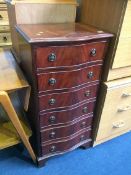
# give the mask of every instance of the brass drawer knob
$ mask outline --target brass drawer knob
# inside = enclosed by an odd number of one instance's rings
[[[49,81],[49,85],[53,85],[52,86],[56,84],[56,79],[52,78],[50,78]]]
[[[56,100],[54,99],[50,99],[49,101],[49,105],[54,105],[56,102]]]
[[[84,107],[83,109],[83,113],[88,113],[88,107]]]
[[[81,135],[80,140],[80,141],[84,141],[85,140],[85,136],[83,135]]]
[[[5,41],[7,41],[7,37],[5,35],[3,38],[3,41],[7,42]]]
[[[86,122],[85,121],[81,123],[81,128],[84,128],[86,126]]]
[[[56,55],[53,53],[51,53],[48,57],[48,61],[50,62],[54,62],[56,59]]]
[[[90,79],[94,77],[94,73],[93,72],[89,72],[88,75],[89,80]]]
[[[53,145],[51,146],[49,151],[51,152],[55,152],[56,150],[56,146]]]
[[[84,97],[88,97],[92,94],[91,93],[90,91],[86,91],[84,95],[86,96]]]
[[[95,57],[97,52],[95,48],[93,48],[90,53],[91,56]]]
[[[53,130],[49,135],[49,136],[51,139],[55,138],[56,134]]]
[[[0,20],[4,19],[3,18],[2,14],[1,16],[0,14]]]
[[[50,116],[49,121],[51,124],[55,123],[56,121],[56,117],[54,116]]]

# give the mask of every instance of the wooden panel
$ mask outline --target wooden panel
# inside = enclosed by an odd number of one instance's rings
[[[98,90],[99,84],[95,85],[93,85],[86,87],[78,89],[72,90],[74,91],[64,92],[54,93],[46,95],[40,95],[39,98],[39,110],[42,111],[42,110],[58,108],[64,107],[71,106],[90,99],[91,98],[95,98],[97,96],[97,92]],[[51,100],[54,99],[54,104],[51,104]]]
[[[71,46],[56,46],[52,47],[38,48],[36,52],[36,61],[37,69],[40,69],[48,67],[56,67],[60,66],[64,67],[68,66],[79,65],[83,63],[91,62],[104,59],[105,55],[104,51],[106,50],[106,45],[107,47],[106,41],[101,42],[91,43],[81,45]],[[51,54],[53,54],[55,57],[54,61],[50,61]]]
[[[54,111],[42,113],[40,113],[40,125],[41,129],[44,129],[50,126],[54,126],[62,124],[69,124],[69,122],[73,121],[79,118],[84,115],[86,115],[92,113],[93,113],[95,105],[95,100],[94,100],[90,102],[86,102],[80,105],[74,106],[72,109],[71,107],[60,109],[62,110],[57,110],[57,109]],[[53,115],[53,119],[52,121],[52,117]],[[83,110],[86,109],[85,111]]]
[[[92,125],[93,117],[94,116],[87,116],[89,115],[85,116],[86,117],[79,119],[81,120],[76,120],[73,122],[67,125],[64,125],[60,127],[55,127],[44,130],[41,131],[41,141],[44,142],[45,145],[46,141],[56,141],[58,139],[64,139],[66,137],[71,136],[71,135],[76,133],[83,129],[88,127]]]
[[[124,18],[124,19],[121,31],[120,37],[131,37],[131,19],[130,21],[131,17],[131,1],[129,0],[128,1],[128,2],[125,15]]]
[[[114,69],[110,69],[109,72],[108,77],[105,77],[105,80],[109,81],[121,78],[129,77],[131,74],[131,67],[121,67],[123,68]]]
[[[124,131],[126,130],[130,130],[128,129],[131,128],[131,78],[127,78],[127,79],[118,80],[111,82],[105,84],[105,92],[103,89],[103,93],[105,100],[104,105],[102,110],[101,115],[99,127],[96,139],[96,141],[98,141]]]
[[[81,145],[82,145],[87,142],[89,142],[89,139],[91,142],[90,136],[91,138],[91,128],[87,129],[82,131],[84,132],[77,133],[79,134],[75,135],[72,135],[72,137],[67,138],[64,140],[62,140],[57,143],[58,142],[53,142],[47,145],[44,145],[43,143],[42,148],[42,154],[47,157],[53,155],[57,153],[57,155],[60,153],[68,151],[78,147]]]
[[[130,66],[131,64],[131,38],[120,38],[119,41],[116,52],[113,64],[113,68],[116,68]]]
[[[62,89],[62,88],[66,89],[70,88],[84,84],[86,84],[90,82],[95,81],[100,79],[101,71],[101,66],[103,65],[94,65],[96,66],[91,66],[81,69],[69,71],[60,71],[47,73],[43,73],[37,74],[38,80],[38,88],[39,92],[46,91],[50,91],[56,89]],[[55,81],[54,85],[50,85],[50,80],[53,78]]]

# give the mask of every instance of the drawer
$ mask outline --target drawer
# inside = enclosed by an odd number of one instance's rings
[[[125,14],[124,19],[122,26],[120,37],[131,37],[131,19],[130,21],[131,17],[131,1],[128,0],[128,2]]]
[[[103,41],[103,42],[90,43],[88,44],[72,46],[63,46],[55,47],[57,46],[52,47],[38,48],[36,51],[36,64],[38,69],[43,69],[47,67],[62,67],[79,65],[84,63],[91,62],[104,59],[106,47],[107,46],[106,42]]]
[[[11,34],[9,33],[0,33],[0,46],[9,45],[11,45]]]
[[[129,38],[120,38],[119,41],[116,52],[113,64],[113,68],[118,68],[122,67],[131,66],[131,37]]]
[[[0,23],[0,32],[10,31],[10,29],[9,25],[1,25],[1,20]]]
[[[47,73],[43,73],[37,74],[38,80],[38,88],[39,92],[46,91],[51,91],[55,89],[55,90],[60,89],[67,89],[80,86],[80,85],[89,83],[93,81],[99,80],[100,78],[102,64],[101,66],[100,64],[98,65],[83,68],[81,69],[77,69],[70,71],[60,71]]]
[[[125,78],[127,79],[123,79],[110,82],[106,83],[105,84],[102,91],[102,94],[104,98],[105,99],[101,101],[105,101],[104,104],[100,103],[99,104],[100,106],[104,106],[103,107],[102,111],[98,112],[100,115],[101,113],[97,136],[96,140],[101,140],[105,138],[109,137],[112,135],[116,135],[117,132],[118,134],[130,128],[131,128],[131,78]],[[97,106],[98,108],[99,110],[99,106]]]
[[[92,98],[96,98],[99,85],[98,82],[97,84],[93,84],[89,86],[78,89],[73,90],[66,92],[54,93],[46,95],[39,95],[39,109],[40,111],[48,109],[60,108],[63,107],[72,106],[72,105],[80,103],[80,102],[88,100]]]
[[[93,117],[93,115],[87,115],[86,117],[85,115],[83,119],[82,117],[79,121],[78,119],[73,122],[70,123],[70,124],[59,126],[60,127],[55,127],[44,130],[41,131],[41,141],[45,143],[47,141],[55,140],[56,142],[56,139],[62,139],[72,135],[73,134],[74,134],[79,131],[88,127],[92,125]]]
[[[1,10],[0,13],[0,21],[8,21],[8,15],[7,11]]]
[[[62,110],[55,110],[51,112],[41,113],[40,114],[40,126],[41,130],[45,129],[45,128],[53,126],[57,126],[61,124],[69,124],[69,123],[74,121],[74,120],[78,119],[83,116],[88,114],[93,113],[95,105],[95,100],[94,100],[90,102],[84,102],[83,104],[75,106],[72,109],[71,107],[60,109]]]
[[[43,156],[47,156],[46,157],[64,152],[67,152],[76,148],[84,144],[85,143],[91,142],[91,128],[87,128],[89,129],[86,129],[82,132],[75,134],[77,135],[71,135],[73,136],[66,139],[62,140],[58,142],[55,142],[55,141],[51,143],[45,144],[47,145],[43,144],[42,147],[42,152]]]

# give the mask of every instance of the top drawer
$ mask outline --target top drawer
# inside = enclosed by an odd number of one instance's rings
[[[47,67],[60,67],[73,66],[89,62],[92,62],[97,60],[101,60],[104,58],[105,50],[107,45],[106,41],[102,41],[104,42],[98,42],[85,44],[81,45],[69,46],[56,46],[52,47],[38,48],[36,51],[36,61],[37,69],[43,69]]]

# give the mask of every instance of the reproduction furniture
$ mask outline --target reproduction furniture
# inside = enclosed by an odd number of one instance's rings
[[[94,130],[94,145],[101,143],[124,133],[130,131],[130,119],[131,113],[130,109],[131,103],[130,99],[131,89],[130,79],[131,73],[131,0],[99,0],[101,1],[95,0],[83,0],[81,3],[81,11],[80,20],[82,23],[91,25],[113,33],[115,34],[115,36],[111,43],[107,59],[104,66],[104,70],[102,78],[103,80],[103,84],[101,87],[101,94],[98,99],[96,115],[97,115],[96,124]],[[123,110],[119,110],[120,107]],[[122,94],[126,94],[125,96]],[[122,106],[122,102],[124,103]]]
[[[39,166],[43,165],[47,158],[68,152],[81,146],[86,147],[90,147],[92,144],[92,122],[94,117],[94,113],[97,95],[98,93],[103,63],[107,49],[109,40],[113,35],[96,29],[92,27],[84,25],[72,23],[67,24],[57,24],[17,25],[16,29],[19,35],[20,60],[21,60],[20,64],[27,78],[31,85],[32,91],[28,115],[33,129],[36,147],[36,152],[38,159],[38,164]]]
[[[10,30],[8,18],[7,7],[4,1],[0,1],[0,47],[11,46],[12,42],[11,44],[11,39]]]
[[[29,141],[29,138],[32,134],[31,130],[27,122],[24,118],[23,108],[28,109],[28,106],[30,94],[30,87],[24,77],[21,71],[15,61],[13,56],[9,50],[7,49],[0,49],[0,150],[17,144],[21,142],[21,139],[29,152],[34,162],[36,161],[36,157],[32,148]]]
[[[11,29],[11,35],[13,46],[14,51],[18,58],[16,59],[19,59],[19,55],[18,40],[15,28],[16,23],[17,24],[32,24],[51,23],[66,23],[75,22],[76,14],[76,10],[77,4],[76,0],[6,0],[8,9],[9,21]]]

